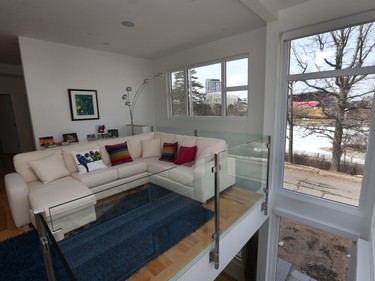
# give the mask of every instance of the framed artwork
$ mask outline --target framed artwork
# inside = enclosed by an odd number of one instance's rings
[[[63,141],[66,142],[73,143],[78,142],[78,138],[76,133],[71,133],[67,134],[63,134]]]
[[[99,119],[99,113],[97,97],[97,91],[95,90],[70,89],[69,89],[68,88],[70,105],[71,115],[72,121],[83,120],[92,120]]]
[[[117,138],[119,136],[118,131],[117,129],[109,129],[108,132],[108,137],[111,138]]]

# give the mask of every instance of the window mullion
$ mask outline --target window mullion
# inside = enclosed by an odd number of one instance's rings
[[[226,109],[227,111],[227,100],[226,98],[227,94],[227,90],[226,73],[226,62],[224,61],[222,62],[221,63],[221,75],[222,85],[221,89],[222,103],[222,116],[226,116],[227,114]]]
[[[368,67],[354,68],[350,68],[333,70],[317,72],[306,73],[296,74],[289,74],[286,78],[290,81],[309,80],[323,78],[334,77],[347,76],[351,76],[367,74],[371,74],[375,73],[375,66],[366,66]]]

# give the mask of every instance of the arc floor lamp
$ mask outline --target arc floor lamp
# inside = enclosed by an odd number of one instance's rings
[[[161,77],[165,77],[163,73],[159,73],[155,75],[150,79],[147,78],[143,80],[143,82],[136,91],[132,99],[131,97],[132,87],[126,87],[126,93],[122,95],[122,99],[125,101],[125,105],[129,108],[131,123],[131,127],[132,135],[134,135],[134,129],[133,116],[135,107],[138,99],[140,95],[144,89],[153,79]]]

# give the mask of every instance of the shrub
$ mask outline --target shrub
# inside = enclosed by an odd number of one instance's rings
[[[324,155],[320,157],[318,156],[312,156],[305,154],[298,154],[296,153],[292,155],[294,159],[293,164],[295,164],[307,166],[317,168],[323,170],[329,170],[331,164],[330,159],[327,159]],[[363,165],[358,163],[346,162],[342,162],[340,165],[339,172],[340,172],[352,175],[363,175]],[[286,154],[285,156],[285,160],[289,162],[290,162],[289,157],[290,156]]]

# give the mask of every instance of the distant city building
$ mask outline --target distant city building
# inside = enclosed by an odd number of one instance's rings
[[[222,104],[221,82],[220,79],[206,79],[205,82],[206,95],[205,96],[205,103],[210,105],[210,107],[214,107],[215,104]],[[236,95],[227,94],[226,99],[226,105],[228,106],[232,105],[239,109],[239,110],[246,111],[247,109],[247,98],[242,99],[240,98]]]
[[[205,82],[206,93],[210,93],[221,92],[221,83],[220,79],[206,79]]]
[[[205,97],[205,103],[209,104],[212,108],[214,104],[221,104],[222,102],[222,97],[221,92],[210,92],[212,93],[207,93]],[[239,100],[238,96],[234,95],[227,95],[227,105],[237,105],[239,101]]]

